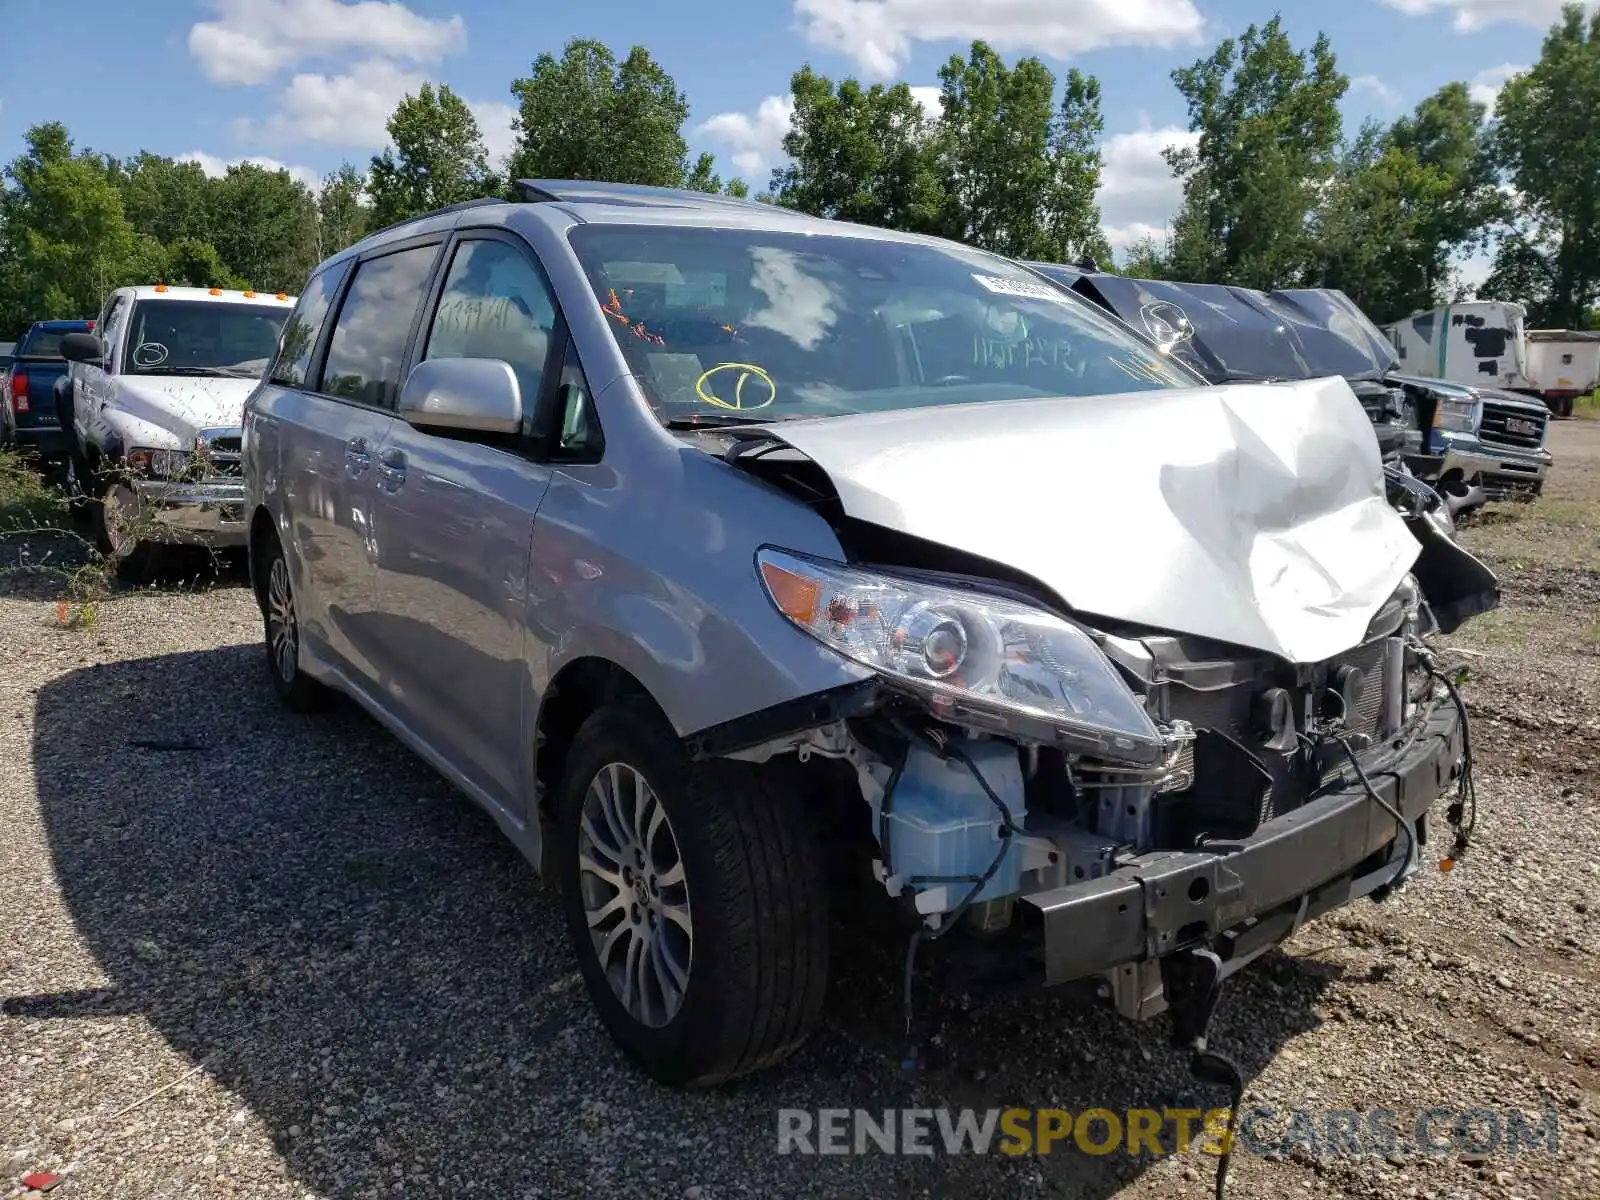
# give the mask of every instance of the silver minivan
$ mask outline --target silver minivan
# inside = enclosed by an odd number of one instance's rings
[[[803,1042],[822,1008],[839,889],[865,885],[903,913],[909,982],[918,945],[952,934],[1049,982],[1089,980],[1133,1019],[1169,1008],[1202,1033],[1220,981],[1313,917],[1357,896],[1383,897],[1415,869],[1433,801],[1469,781],[1462,700],[1428,648],[1429,632],[1474,610],[1457,594],[1438,612],[1431,589],[1463,552],[1389,505],[1372,427],[1343,379],[1211,388],[1116,320],[1013,262],[948,242],[811,218],[764,204],[668,190],[563,181],[524,183],[520,202],[474,201],[380,232],[322,264],[307,283],[267,376],[246,407],[243,444],[251,566],[274,688],[296,710],[344,692],[482,806],[563,895],[571,942],[593,1001],[616,1042],[660,1080],[704,1085],[772,1064]]]

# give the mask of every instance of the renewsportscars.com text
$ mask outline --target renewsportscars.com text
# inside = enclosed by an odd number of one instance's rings
[[[1062,1108],[1014,1108],[988,1110],[913,1108],[897,1110],[833,1109],[779,1109],[776,1146],[779,1154],[822,1155],[1019,1155],[1062,1153],[1153,1155],[1200,1153],[1219,1155],[1229,1148],[1261,1155],[1286,1154],[1298,1146],[1316,1157],[1410,1154],[1434,1156],[1557,1153],[1560,1133],[1558,1114],[1551,1108],[1533,1114],[1514,1109],[1430,1107],[1406,1121],[1395,1109],[1276,1110],[1265,1106],[1242,1110],[1231,1134],[1228,1109],[1179,1108],[1114,1110],[1093,1107],[1076,1113]]]

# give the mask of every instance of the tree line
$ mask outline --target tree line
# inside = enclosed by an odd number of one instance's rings
[[[1492,113],[1463,82],[1448,83],[1397,120],[1345,130],[1338,105],[1351,87],[1326,36],[1296,49],[1275,16],[1171,75],[1187,109],[1193,144],[1165,152],[1183,199],[1166,237],[1135,243],[1120,269],[1133,275],[1264,288],[1305,285],[1341,288],[1379,322],[1454,299],[1461,289],[1451,264],[1462,255],[1496,248],[1483,296],[1524,301],[1535,324],[1588,327],[1600,290],[1600,16],[1570,4],[1546,36],[1537,64],[1505,85]],[[514,147],[505,162],[493,162],[471,109],[449,86],[425,85],[399,103],[388,124],[391,145],[363,166],[346,163],[313,189],[282,171],[243,162],[212,179],[196,164],[142,152],[126,160],[76,147],[60,122],[34,126],[0,193],[0,334],[15,335],[32,319],[92,314],[107,289],[135,281],[296,291],[316,262],[378,228],[459,200],[504,193],[517,177],[588,178],[750,196],[746,180],[718,178],[712,154],[691,159],[683,132],[691,111],[684,92],[643,46],[619,60],[603,42],[576,38],[558,56],[542,53],[510,88],[517,105]],[[1009,63],[981,40],[940,67],[937,111],[926,110],[910,87],[831,79],[804,65],[790,80],[794,111],[784,155],[756,199],[819,215],[953,238],[1014,257],[1113,265],[1095,197],[1104,172],[1100,81],[1074,68],[1061,79],[1035,56]]]

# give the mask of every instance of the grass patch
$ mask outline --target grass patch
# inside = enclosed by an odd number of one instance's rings
[[[63,529],[68,523],[67,505],[60,490],[50,485],[33,464],[12,451],[0,451],[0,537],[20,533]]]
[[[1594,420],[1600,419],[1600,388],[1586,396],[1576,398],[1574,404],[1573,417]]]
[[[1457,640],[1484,648],[1515,650],[1527,649],[1532,632],[1540,625],[1540,614],[1526,609],[1501,607],[1477,616],[1456,635]]]

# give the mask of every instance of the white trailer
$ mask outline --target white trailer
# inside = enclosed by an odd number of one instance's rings
[[[1399,356],[1401,371],[1439,378],[1467,385],[1517,391],[1535,391],[1526,363],[1527,343],[1524,329],[1525,311],[1521,305],[1507,302],[1473,301],[1449,305],[1417,314],[1383,327]]]
[[[1527,335],[1527,372],[1534,387],[1555,416],[1570,417],[1576,398],[1592,393],[1600,383],[1600,331],[1528,330]]]

